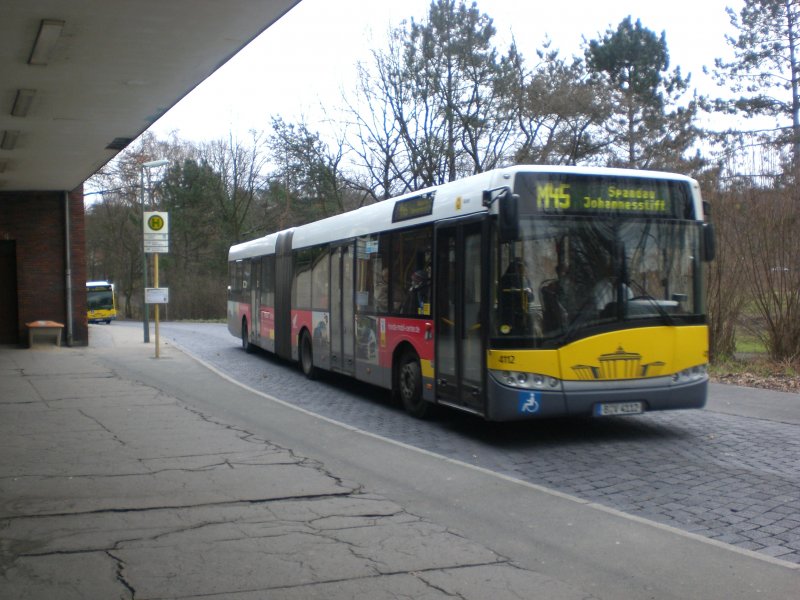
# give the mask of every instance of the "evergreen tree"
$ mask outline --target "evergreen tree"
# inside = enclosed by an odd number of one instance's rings
[[[606,124],[612,151],[607,162],[613,165],[635,168],[656,169],[686,169],[685,156],[699,135],[694,125],[698,106],[694,98],[681,108],[677,103],[688,89],[689,80],[682,77],[679,67],[669,72],[669,57],[665,34],[658,35],[643,26],[638,19],[634,25],[630,16],[621,21],[616,30],[608,30],[602,39],[590,41],[585,52],[587,67],[594,74],[599,94],[607,93],[612,102],[612,116]]]

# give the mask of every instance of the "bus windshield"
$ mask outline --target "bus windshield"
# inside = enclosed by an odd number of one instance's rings
[[[111,287],[102,288],[98,286],[93,288],[88,288],[87,293],[87,306],[89,310],[109,310],[114,309],[114,305],[113,292]]]
[[[701,285],[699,247],[701,223],[668,219],[539,215],[522,219],[519,241],[500,244],[496,253],[496,298],[491,331],[495,347],[558,347],[580,338],[607,330],[645,326],[702,323],[704,310]]]

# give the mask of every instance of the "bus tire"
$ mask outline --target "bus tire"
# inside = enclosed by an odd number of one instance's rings
[[[397,367],[397,375],[396,386],[397,394],[406,412],[417,418],[423,419],[429,417],[432,413],[433,405],[422,398],[422,378],[419,358],[414,351],[408,350],[402,355]]]
[[[319,369],[313,364],[313,348],[310,336],[307,331],[303,331],[300,338],[299,351],[300,366],[305,376],[310,380],[316,380],[319,376]]]
[[[242,321],[242,330],[241,334],[242,338],[242,348],[248,353],[252,353],[254,350],[254,345],[250,343],[249,338],[247,322],[246,317]]]

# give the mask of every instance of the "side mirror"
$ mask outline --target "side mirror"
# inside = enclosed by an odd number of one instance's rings
[[[498,218],[499,240],[502,242],[511,242],[519,239],[519,196],[506,189],[498,199]]]
[[[502,242],[509,242],[519,240],[519,196],[512,193],[510,187],[504,186],[502,187],[483,191],[482,196],[482,201],[484,206],[489,207],[496,201],[498,202],[498,220],[499,240]]]
[[[705,262],[710,262],[714,260],[716,254],[715,235],[713,223],[703,223],[703,237],[702,241],[703,247],[702,257]]]

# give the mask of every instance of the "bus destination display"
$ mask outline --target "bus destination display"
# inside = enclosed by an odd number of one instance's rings
[[[433,194],[427,194],[411,198],[404,200],[397,201],[394,207],[392,221],[395,222],[409,220],[425,216],[431,215],[433,210],[433,202],[434,198]]]
[[[521,213],[526,214],[536,213],[574,215],[583,215],[658,216],[668,218],[692,218],[692,209],[688,187],[684,182],[664,180],[637,178],[602,178],[573,175],[565,176],[561,175],[519,174],[515,183],[515,190],[521,197]]]

